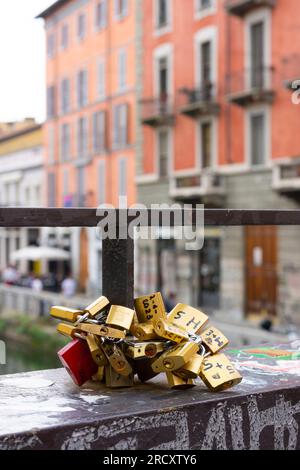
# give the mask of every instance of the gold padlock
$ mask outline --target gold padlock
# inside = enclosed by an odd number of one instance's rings
[[[72,323],[76,323],[78,316],[83,315],[83,311],[78,309],[74,309],[63,307],[57,306],[53,306],[50,311],[50,315],[55,318],[68,321]]]
[[[93,324],[87,323],[81,323],[76,327],[82,331],[93,334],[98,336],[102,336],[111,338],[120,339],[124,339],[126,334],[125,331],[120,330],[104,325]]]
[[[133,359],[148,358],[153,358],[159,353],[164,351],[165,343],[163,342],[157,342],[154,341],[150,342],[137,342],[127,347],[125,352],[126,356],[127,356]]]
[[[85,308],[84,312],[89,314],[91,316],[89,317],[94,317],[99,313],[104,310],[108,306],[110,302],[109,301],[106,297],[102,296],[101,296],[92,303]]]
[[[182,390],[194,387],[195,385],[194,381],[192,379],[188,379],[186,380],[178,376],[171,372],[167,372],[166,374],[169,386],[172,389],[178,390]]]
[[[112,388],[117,388],[132,387],[134,384],[134,378],[132,373],[128,376],[124,376],[114,370],[114,368],[110,365],[109,365],[105,367],[105,382],[107,387]]]
[[[156,332],[155,333],[154,327],[152,323],[133,323],[131,327],[130,332],[140,341],[146,341],[150,340],[159,339],[159,338]]]
[[[161,372],[174,371],[183,367],[199,350],[199,345],[192,342],[186,342],[184,343],[175,345],[171,348],[163,353],[158,359],[153,362],[152,367],[154,371],[158,373]]]
[[[94,361],[99,367],[104,366],[108,364],[108,361],[101,347],[101,345],[96,335],[90,334],[88,334],[86,338],[87,343],[89,347],[92,357]]]
[[[102,344],[102,348],[110,364],[114,369],[118,373],[124,376],[128,376],[133,373],[133,369],[126,358],[123,352],[116,344],[112,344],[105,342]]]
[[[216,354],[216,355],[205,358],[201,367],[200,376],[203,381],[210,390],[216,392],[224,390],[232,387],[236,385],[242,381],[242,378],[238,371],[236,370],[228,358],[223,354]]]
[[[146,296],[140,297],[135,299],[134,304],[138,319],[139,322],[142,323],[150,322],[158,320],[160,318],[166,318],[167,316],[162,296],[160,292],[159,292]]]
[[[71,338],[75,338],[75,336],[78,331],[77,327],[76,329],[72,324],[59,323],[57,326],[57,331],[64,336],[70,337]]]
[[[154,323],[154,330],[157,334],[158,336],[172,341],[176,343],[181,343],[182,341],[186,341],[190,338],[189,337],[188,333],[178,326],[173,324],[168,321],[163,320],[161,319]]]
[[[202,333],[201,332],[202,341],[203,345],[213,354],[215,354],[222,350],[222,349],[228,345],[229,341],[223,334],[222,332],[213,326],[212,326],[206,330]]]
[[[153,371],[152,366],[154,359],[141,359],[139,360],[134,362],[134,367],[138,377],[141,382],[146,382],[150,380],[158,375],[157,373]]]
[[[196,354],[181,368],[173,372],[180,377],[185,380],[190,379],[195,379],[199,376],[204,357],[198,354]]]
[[[98,370],[97,373],[92,376],[92,380],[96,382],[102,382],[104,378],[104,374],[105,368],[104,366],[100,366],[99,368],[98,366]]]
[[[106,324],[114,327],[119,328],[126,330],[129,330],[133,322],[134,316],[134,310],[121,306],[116,306],[114,305],[110,308],[108,316],[106,320]]]
[[[168,316],[168,321],[190,333],[197,333],[209,320],[207,316],[202,312],[190,306],[183,304],[177,304],[175,308],[172,310]]]

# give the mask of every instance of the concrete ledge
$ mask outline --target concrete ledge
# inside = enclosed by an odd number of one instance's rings
[[[15,449],[164,449],[172,450],[205,449],[300,449],[300,342],[290,345],[281,345],[268,351],[247,350],[232,352],[231,356],[244,376],[244,381],[234,389],[222,393],[212,394],[201,384],[187,391],[170,391],[162,378],[150,384],[139,384],[133,389],[110,390],[101,385],[90,383],[80,389],[74,386],[66,372],[61,369],[0,377],[0,398],[1,410],[0,433],[0,450]],[[274,352],[274,349],[284,349],[285,353]]]

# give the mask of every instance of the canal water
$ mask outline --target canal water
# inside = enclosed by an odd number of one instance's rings
[[[9,374],[39,370],[61,367],[60,363],[55,352],[53,354],[45,356],[46,355],[40,355],[36,352],[28,351],[24,346],[20,347],[19,345],[13,349],[10,345],[6,350],[6,364],[4,365],[0,364],[0,375]]]

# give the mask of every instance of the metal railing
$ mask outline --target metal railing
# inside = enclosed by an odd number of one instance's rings
[[[238,72],[234,72],[229,76],[228,76],[226,81],[227,83],[227,94],[235,94],[249,92],[255,92],[268,90],[272,90],[273,86],[274,76],[274,68],[271,66],[261,66],[247,69]]]

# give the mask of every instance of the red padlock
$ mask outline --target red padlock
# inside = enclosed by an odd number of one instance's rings
[[[62,364],[66,369],[72,378],[76,385],[80,386],[92,378],[92,377],[98,370],[98,365],[94,362],[87,344],[84,340],[75,339],[68,344],[58,352],[58,356]]]

